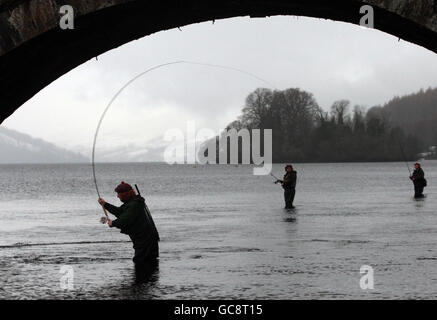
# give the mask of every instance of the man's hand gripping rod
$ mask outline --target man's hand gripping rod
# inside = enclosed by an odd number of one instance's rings
[[[269,174],[277,180],[273,183],[277,184],[278,182],[282,182],[282,180],[278,179],[276,176],[271,173]]]

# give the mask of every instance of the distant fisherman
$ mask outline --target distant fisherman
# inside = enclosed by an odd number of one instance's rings
[[[414,185],[414,187],[415,193],[414,198],[420,198],[424,197],[423,193],[424,187],[428,186],[427,185],[427,182],[425,178],[424,179],[425,174],[421,167],[420,163],[415,163],[414,166],[415,169],[410,177]]]
[[[284,190],[285,208],[286,209],[292,209],[294,208],[293,203],[295,196],[295,191],[297,176],[297,172],[293,170],[293,169],[292,165],[286,165],[285,168],[286,173],[285,174],[282,181],[278,179],[275,183],[281,183],[282,186]]]
[[[157,259],[159,255],[159,246],[158,248],[159,235],[151,215],[148,209],[144,198],[136,194],[132,187],[126,183],[122,182],[115,190],[119,199],[123,202],[123,206],[117,207],[108,203],[103,199],[99,197],[98,201],[104,208],[118,218],[114,220],[107,219],[109,227],[115,227],[122,230],[120,232],[129,236],[132,241],[135,252],[133,259],[137,272],[137,276],[147,276],[157,268]]]

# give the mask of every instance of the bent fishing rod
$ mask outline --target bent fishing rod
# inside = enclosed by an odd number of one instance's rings
[[[228,70],[240,73],[262,82],[266,84],[272,88],[277,88],[268,81],[254,74],[241,69],[227,66],[208,63],[204,63],[192,61],[180,60],[178,61],[168,62],[154,66],[138,74],[122,86],[112,98],[109,103],[105,108],[102,114],[99,119],[96,130],[94,136],[92,152],[92,170],[94,183],[97,194],[100,199],[101,197],[100,192],[98,186],[96,174],[95,161],[95,155],[97,140],[98,135],[102,124],[106,114],[111,106],[124,89],[132,83],[136,81],[144,75],[155,70],[160,69],[172,65],[176,65],[181,64],[202,66],[212,68],[217,68],[225,70]],[[104,212],[107,218],[109,219],[106,209],[102,206]]]

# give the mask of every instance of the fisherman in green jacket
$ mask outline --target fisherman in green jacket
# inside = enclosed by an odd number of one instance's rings
[[[285,208],[286,209],[292,209],[294,208],[293,203],[295,195],[295,191],[297,176],[297,172],[293,170],[293,166],[289,164],[285,166],[285,170],[286,172],[282,181],[278,179],[275,183],[281,183],[282,186],[284,190]]]
[[[143,198],[135,193],[134,189],[128,184],[123,182],[114,189],[123,205],[118,207],[108,203],[103,199],[99,197],[98,201],[103,207],[118,219],[112,220],[109,218],[107,222],[110,228],[115,227],[119,229],[121,233],[128,235],[132,241],[135,252],[133,259],[137,271],[142,272],[152,272],[157,266],[157,259],[159,255],[159,246],[158,248],[159,235],[149,210]]]

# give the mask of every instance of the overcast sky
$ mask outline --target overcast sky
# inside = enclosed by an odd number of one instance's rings
[[[140,72],[159,64],[181,60],[223,65],[244,70],[270,82],[277,89],[296,87],[313,93],[320,106],[326,110],[337,99],[349,99],[352,103],[369,107],[387,102],[394,96],[412,93],[424,88],[437,87],[437,54],[376,30],[371,30],[345,23],[301,17],[273,17],[260,19],[239,18],[209,22],[157,33],[115,49],[87,62],[65,75],[37,94],[4,122],[5,126],[43,139],[63,147],[88,153],[92,145],[93,136],[100,115],[115,93],[128,81]],[[246,95],[258,87],[269,87],[266,83],[242,73],[208,67],[181,64],[169,66],[150,72],[128,87],[115,102],[109,111],[102,127],[99,143],[102,148],[135,143],[151,144],[159,142],[168,128],[184,128],[186,121],[195,121],[198,129],[205,127],[218,131],[240,114]]]

